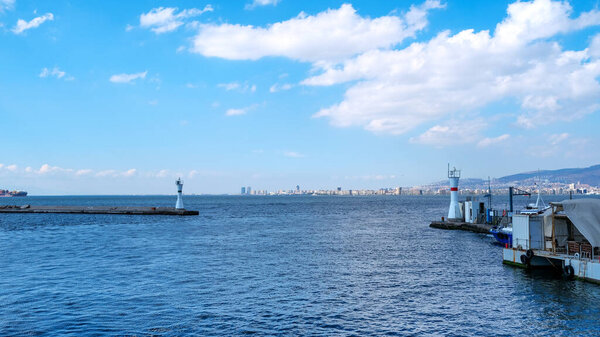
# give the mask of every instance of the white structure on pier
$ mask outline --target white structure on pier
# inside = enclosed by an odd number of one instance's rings
[[[526,213],[514,214],[512,218],[513,228],[511,246],[503,249],[503,263],[525,268],[544,268],[553,269],[562,273],[565,279],[581,279],[600,284],[600,263],[599,259],[600,247],[600,199],[586,198],[550,203],[550,209],[541,209]]]
[[[458,187],[460,176],[460,171],[455,168],[451,171],[448,163],[448,175],[450,186],[450,194],[451,198],[448,215],[448,220],[455,220],[462,219],[461,209],[458,202]]]
[[[178,180],[176,182],[177,190],[178,188],[177,199],[175,208],[178,209],[184,209],[182,197],[182,194],[183,182],[179,177]]]

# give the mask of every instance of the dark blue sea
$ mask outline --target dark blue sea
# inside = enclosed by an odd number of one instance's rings
[[[285,197],[185,196],[185,208],[200,210],[200,216],[184,217],[165,216],[0,214],[0,335],[121,335],[152,336],[215,335],[366,336],[370,335],[545,336],[600,335],[600,286],[579,281],[565,281],[553,275],[534,273],[502,265],[501,250],[485,235],[428,228],[429,222],[447,213],[448,197],[409,196],[335,197],[291,196]],[[1,204],[113,205],[174,206],[175,197],[47,197],[3,198]]]

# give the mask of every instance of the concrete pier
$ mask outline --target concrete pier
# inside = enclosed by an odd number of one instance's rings
[[[0,213],[36,213],[40,214],[51,213],[76,214],[104,214],[127,215],[178,215],[182,216],[193,215],[199,215],[198,211],[182,209],[178,209],[170,207],[130,207],[98,206],[40,206],[24,205],[20,206],[14,205],[4,205],[0,207]]]
[[[430,225],[430,227],[434,228],[450,230],[457,230],[468,231],[478,233],[486,233],[486,234],[490,233],[490,229],[492,228],[492,225],[484,224],[477,224],[464,222],[444,221],[433,221]]]

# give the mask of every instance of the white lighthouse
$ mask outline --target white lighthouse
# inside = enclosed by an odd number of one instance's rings
[[[451,198],[448,215],[448,220],[458,220],[462,218],[461,214],[461,210],[458,201],[458,187],[460,176],[460,171],[455,168],[451,171],[448,163],[448,175],[450,187],[450,194]]]
[[[178,209],[184,209],[182,197],[182,194],[183,182],[179,177],[176,182],[177,189],[178,189],[176,205],[175,208]]]

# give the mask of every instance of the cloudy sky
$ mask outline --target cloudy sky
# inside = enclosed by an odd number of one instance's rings
[[[272,190],[295,188],[374,188],[423,184],[444,179],[447,162],[462,168],[464,177],[497,177],[524,171],[587,166],[600,163],[600,116],[600,14],[597,1],[445,1],[302,1],[280,0],[214,1],[40,1],[0,0],[0,120],[1,126],[0,187],[26,189],[32,194],[137,194],[173,192],[176,176],[184,178],[186,193],[238,193],[241,186]]]

